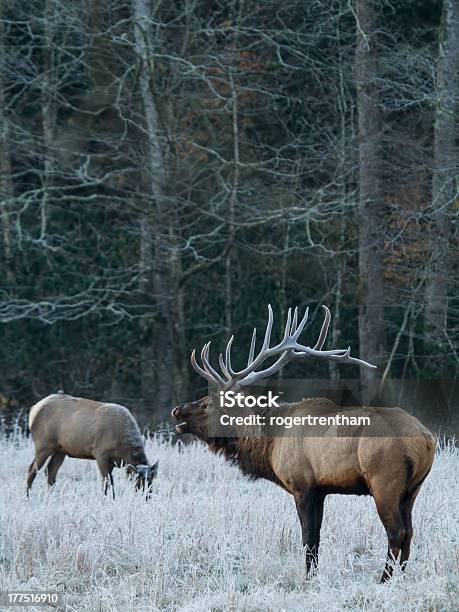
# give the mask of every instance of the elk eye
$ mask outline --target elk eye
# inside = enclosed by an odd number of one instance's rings
[[[208,404],[204,404],[202,407],[202,410],[204,413],[208,412]]]

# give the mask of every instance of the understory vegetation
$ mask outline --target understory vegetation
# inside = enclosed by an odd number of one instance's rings
[[[300,529],[291,497],[268,482],[249,482],[234,468],[199,445],[173,445],[160,437],[147,442],[146,449],[150,461],[160,459],[160,468],[150,503],[138,494],[119,470],[115,470],[116,500],[103,496],[95,462],[66,459],[54,489],[48,493],[44,472],[37,477],[29,500],[25,495],[25,472],[34,454],[31,440],[18,433],[0,441],[0,590],[57,590],[62,592],[66,610],[91,611],[134,611],[175,610],[183,612],[237,611],[372,610],[455,610],[459,595],[457,579],[459,557],[458,450],[452,443],[440,448],[433,469],[422,488],[414,509],[414,536],[411,559],[405,577],[397,567],[392,582],[382,587],[378,582],[386,551],[386,537],[371,498],[348,496],[330,496],[326,501],[318,576],[306,582]]]

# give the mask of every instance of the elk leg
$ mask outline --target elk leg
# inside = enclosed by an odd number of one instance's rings
[[[405,538],[402,544],[401,549],[400,563],[403,571],[405,570],[407,562],[409,557],[410,551],[410,546],[413,533],[412,522],[411,516],[412,512],[413,501],[411,498],[401,503],[401,508],[400,508],[405,528]]]
[[[111,486],[113,499],[115,499],[115,495],[114,482],[112,472],[114,466],[112,465],[109,472],[110,486]]]
[[[398,560],[402,546],[405,540],[406,534],[405,528],[400,515],[392,524],[385,526],[388,539],[388,549],[386,562],[384,571],[381,578],[381,582],[387,582],[391,578],[393,571],[393,563]]]
[[[381,582],[387,582],[391,578],[393,571],[393,562],[397,560],[400,554],[407,535],[407,531],[401,509],[400,496],[396,499],[384,493],[379,497],[373,488],[373,494],[379,516],[387,533],[388,541],[388,549],[385,567],[381,578]]]
[[[56,452],[52,456],[47,466],[47,472],[48,486],[52,487],[55,483],[57,473],[61,466],[65,458],[65,453]]]
[[[413,492],[409,496],[401,506],[402,517],[405,525],[406,533],[405,539],[402,546],[400,563],[404,572],[410,553],[410,546],[413,534],[412,519],[412,509],[416,498],[419,492],[421,484],[419,484]]]
[[[35,459],[34,459],[29,466],[27,476],[27,497],[29,497],[29,495],[30,489],[36,476],[37,472],[35,461]]]
[[[318,552],[320,540],[320,532],[322,521],[325,496],[317,492],[304,494],[295,497],[296,506],[302,530],[302,539],[303,545],[306,549],[306,572],[308,577],[312,575],[316,572],[318,564]]]
[[[29,496],[29,492],[35,478],[39,470],[41,469],[48,458],[51,455],[52,451],[48,449],[44,449],[36,452],[35,457],[28,469],[27,482],[27,496]]]
[[[97,457],[96,460],[98,466],[103,480],[103,485],[104,495],[107,495],[108,487],[110,485],[112,489],[113,500],[115,498],[114,483],[112,473],[114,466],[113,461],[109,457],[103,456],[101,457]]]

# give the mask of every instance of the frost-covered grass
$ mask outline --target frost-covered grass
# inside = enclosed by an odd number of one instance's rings
[[[115,470],[117,500],[103,497],[95,463],[67,458],[58,476],[57,486],[49,493],[43,472],[37,477],[29,501],[25,496],[25,473],[33,455],[32,442],[18,435],[15,439],[0,439],[0,590],[63,590],[66,609],[93,612],[100,610],[132,611],[177,610],[189,612],[245,611],[366,610],[457,610],[459,601],[458,574],[459,555],[458,450],[451,445],[441,450],[416,502],[414,512],[414,536],[411,561],[405,577],[397,570],[391,584],[379,585],[386,548],[386,538],[371,498],[331,496],[326,501],[318,577],[306,582],[299,528],[292,497],[266,481],[248,482],[239,472],[199,444],[180,449],[158,439],[147,444],[149,459],[160,458],[160,471],[150,503],[134,492],[119,470]]]

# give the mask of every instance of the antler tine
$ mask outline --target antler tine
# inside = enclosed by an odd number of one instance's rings
[[[292,327],[291,320],[291,308],[288,309],[287,319],[284,331],[284,335],[283,339],[285,342],[289,336],[291,332],[291,325]]]
[[[328,331],[331,318],[331,313],[327,306],[323,305],[321,306],[325,311],[325,316],[319,337],[313,349],[316,350],[321,350],[325,342]]]
[[[253,362],[256,343],[256,328],[254,328],[253,331],[251,343],[248,360],[247,365],[248,367]]]
[[[298,307],[295,307],[294,312],[292,324],[289,333],[289,335],[292,336],[295,332],[297,328],[298,314]]]
[[[271,336],[273,321],[273,313],[272,308],[270,304],[268,304],[268,321],[264,339],[261,351],[259,355],[260,355],[269,347]]]
[[[296,341],[303,330],[306,323],[308,319],[309,313],[309,307],[307,307],[304,315],[297,328],[296,329],[295,333],[293,335],[293,339]]]
[[[204,366],[204,368],[207,372],[208,371],[206,367],[206,352],[208,348],[208,345],[210,345],[210,342],[204,344],[201,350],[201,360]]]
[[[231,359],[231,347],[234,339],[234,335],[232,335],[227,344],[225,354],[226,359],[225,364],[226,368],[229,373],[231,379],[235,374],[235,373],[232,368]]]
[[[228,379],[228,380],[231,379],[231,376],[226,366],[225,362],[223,358],[223,354],[221,353],[220,352],[219,359],[219,364],[221,369],[224,374]]]
[[[191,363],[196,372],[203,376],[207,374],[198,364],[196,360],[196,349],[193,349],[191,355]]]
[[[332,355],[330,358],[334,360],[341,361],[344,363],[354,363],[363,366],[369,367],[373,369],[377,369],[377,366],[376,366],[358,358],[352,357],[350,355],[351,348],[349,346],[348,349],[344,351],[344,354],[340,355]]]
[[[209,359],[210,346],[211,342],[210,341],[206,344],[205,344],[201,352],[201,356],[203,364],[205,369],[215,380],[220,387],[225,385],[225,381],[215,369],[211,365]]]
[[[210,383],[218,386],[218,382],[212,377],[212,375],[200,367],[196,359],[196,349],[193,349],[191,356],[191,363],[194,370],[201,376],[206,379]]]

